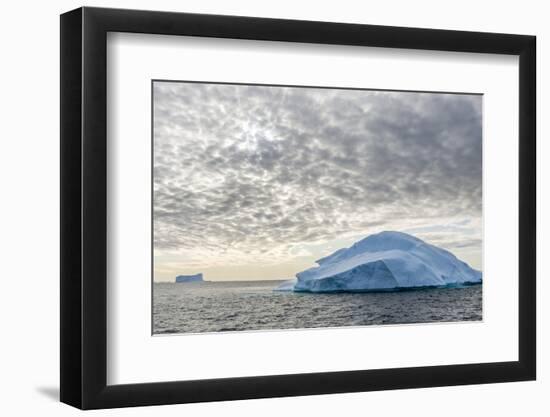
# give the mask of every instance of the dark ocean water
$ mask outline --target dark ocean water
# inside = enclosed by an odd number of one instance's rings
[[[459,288],[429,289],[397,292],[317,294],[285,292],[273,292],[274,288],[282,281],[233,281],[178,284],[172,283],[155,283],[153,293],[153,333],[160,334],[256,330],[312,328],[436,322],[476,321],[482,320],[482,285]]]

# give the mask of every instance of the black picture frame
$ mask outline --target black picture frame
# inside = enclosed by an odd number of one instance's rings
[[[61,15],[61,304],[60,312],[61,328],[61,401],[82,409],[89,409],[291,396],[533,380],[536,376],[536,59],[536,38],[532,36],[273,19],[83,7]],[[108,32],[122,32],[278,41],[515,55],[519,57],[519,293],[519,361],[436,366],[263,376],[107,386],[107,180],[106,41]]]

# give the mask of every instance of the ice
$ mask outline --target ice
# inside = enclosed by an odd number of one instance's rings
[[[191,275],[180,275],[176,276],[175,282],[178,283],[200,282],[204,281],[203,280],[203,275],[204,274],[200,273],[199,274]]]
[[[308,292],[375,291],[391,291],[427,287],[439,287],[468,285],[482,283],[482,274],[457,258],[450,252],[427,243],[413,236],[402,232],[386,231],[366,237],[349,248],[340,249],[332,254],[317,261],[319,266],[311,268],[296,274],[296,279],[284,282],[276,290],[283,291]]]
[[[295,278],[293,279],[292,279],[285,281],[273,290],[276,291],[293,291],[294,289],[295,284],[297,283],[297,279]]]

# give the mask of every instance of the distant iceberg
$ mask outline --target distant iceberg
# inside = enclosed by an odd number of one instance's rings
[[[482,282],[482,273],[474,269],[445,250],[429,244],[413,236],[401,232],[387,231],[369,236],[350,247],[341,249],[317,261],[318,266],[308,269],[297,274],[295,279],[283,282],[276,290],[281,291],[310,292],[316,293],[325,292],[345,292],[390,291],[428,287],[445,287],[478,284]]]
[[[200,273],[199,274],[191,275],[180,275],[176,276],[175,281],[177,283],[182,283],[199,282],[203,282],[203,275],[204,274]]]

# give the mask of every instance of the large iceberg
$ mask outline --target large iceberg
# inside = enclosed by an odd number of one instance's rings
[[[199,282],[203,282],[203,275],[204,274],[200,273],[199,274],[191,275],[180,275],[176,276],[175,281],[177,283],[182,283]]]
[[[457,258],[450,252],[427,243],[406,233],[390,231],[386,231],[369,236],[350,247],[341,249],[317,261],[318,266],[306,270],[296,274],[296,279],[285,281],[276,289],[280,291],[311,292],[334,292],[393,291],[429,287],[444,287],[477,284],[482,282],[482,274]]]

